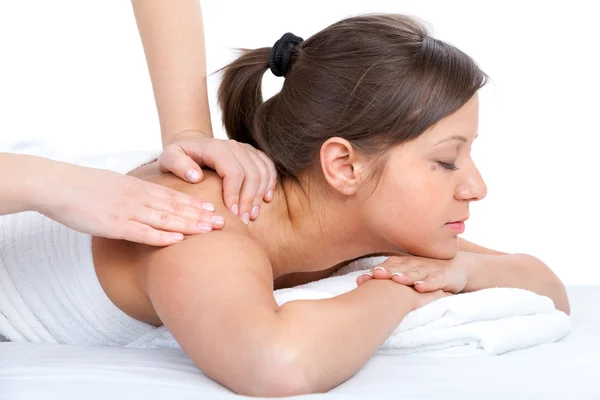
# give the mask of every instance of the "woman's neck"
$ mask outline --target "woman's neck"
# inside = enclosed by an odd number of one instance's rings
[[[394,250],[381,248],[382,242],[377,243],[376,235],[366,232],[356,217],[352,215],[353,205],[351,200],[342,196],[326,200],[314,190],[303,191],[298,184],[290,181],[278,185],[271,203],[263,204],[259,218],[248,225],[251,236],[260,244],[266,252],[273,266],[274,279],[291,273],[321,271],[348,260],[373,253]]]

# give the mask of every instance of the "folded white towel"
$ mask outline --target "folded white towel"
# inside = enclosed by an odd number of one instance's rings
[[[557,341],[567,335],[571,329],[570,318],[564,313],[555,309],[554,303],[550,298],[525,290],[513,288],[490,288],[484,290],[445,297],[435,301],[406,315],[399,325],[379,348],[376,354],[416,354],[424,356],[462,356],[495,355]],[[305,300],[331,298],[356,288],[356,278],[366,269],[381,262],[385,257],[370,257],[354,262],[340,270],[334,276],[299,286],[275,291],[274,296],[279,305],[295,300]],[[178,348],[177,343],[165,327],[160,327],[126,346],[137,348],[167,347]]]

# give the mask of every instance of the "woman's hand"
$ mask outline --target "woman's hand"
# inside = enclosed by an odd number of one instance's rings
[[[77,231],[108,238],[121,239],[157,246],[164,246],[176,243],[183,239],[183,234],[195,234],[209,232],[214,229],[221,229],[224,225],[224,218],[214,213],[214,204],[201,201],[174,190],[133,177],[105,170],[89,168],[76,165],[51,161],[43,172],[46,179],[40,186],[33,204],[33,209]]]
[[[409,255],[403,256],[392,256],[379,265],[357,278],[358,285],[370,279],[390,279],[397,283],[409,286],[413,286],[415,290],[422,293],[440,290],[456,294],[461,292],[466,286],[472,273],[470,253],[459,251],[453,259],[445,260],[433,259]]]
[[[216,171],[224,180],[224,202],[227,208],[234,214],[240,216],[245,223],[258,217],[263,200],[268,202],[272,200],[277,178],[277,173],[273,162],[261,151],[249,145],[232,140],[226,140],[214,139],[194,131],[187,131],[179,134],[167,145],[159,158],[159,164],[161,172],[172,172],[179,177],[189,182],[195,183],[202,181],[203,175],[200,165],[204,165]]]

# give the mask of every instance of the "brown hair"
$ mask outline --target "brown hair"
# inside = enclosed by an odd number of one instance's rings
[[[250,144],[265,152],[274,162],[281,177],[289,177],[298,180],[298,176],[318,162],[320,147],[328,139],[336,136],[346,139],[360,152],[367,155],[381,155],[387,147],[415,139],[432,125],[461,108],[489,80],[470,57],[453,46],[430,36],[425,26],[413,17],[395,14],[377,14],[347,18],[324,29],[298,45],[293,52],[282,90],[264,103],[261,91],[262,76],[269,68],[270,48],[266,47],[253,50],[242,50],[243,54],[225,68],[218,94],[225,129],[231,139]]]

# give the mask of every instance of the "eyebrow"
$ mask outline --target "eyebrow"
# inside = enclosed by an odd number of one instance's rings
[[[449,141],[455,140],[459,140],[466,143],[468,140],[465,136],[457,135],[453,135],[453,136],[446,138],[440,141],[433,145],[434,146],[436,146],[442,143]],[[476,135],[474,139],[478,137],[478,135]]]

